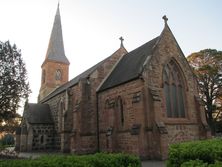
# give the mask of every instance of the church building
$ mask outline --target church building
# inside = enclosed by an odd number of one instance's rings
[[[69,67],[70,63],[64,52],[61,21],[59,7],[58,5],[45,59],[41,67],[42,71],[41,82],[38,103],[26,103],[24,109],[23,117],[20,128],[16,131],[16,149],[22,152],[43,151],[58,151],[76,154],[85,154],[99,152],[123,152],[135,154],[142,158],[159,159],[166,159],[167,157],[169,144],[193,140],[206,139],[211,135],[208,127],[203,109],[203,105],[200,100],[198,93],[198,86],[197,81],[184,55],[167,23],[168,19],[164,16],[164,27],[160,35],[154,38],[130,52],[126,50],[123,44],[123,38],[120,38],[121,42],[120,47],[108,57],[69,81]]]

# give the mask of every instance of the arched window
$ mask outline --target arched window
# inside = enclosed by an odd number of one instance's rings
[[[167,117],[176,118],[183,118],[185,117],[184,100],[184,85],[181,72],[179,68],[176,63],[172,60],[167,64],[166,64],[163,70],[163,87],[165,102]]]
[[[121,121],[119,121],[122,127],[124,124],[124,117],[123,104],[122,98],[119,96],[118,99],[117,104],[119,115],[118,113],[119,116],[119,120]]]
[[[42,72],[42,83],[45,83],[46,75],[46,73],[44,69]]]
[[[57,69],[55,75],[55,80],[61,80],[62,76],[62,73],[60,69]]]
[[[40,139],[40,143],[43,144],[44,142],[44,135],[41,135]]]
[[[61,131],[63,130],[63,115],[65,108],[65,106],[63,101],[62,99],[59,103],[58,114],[58,130]]]

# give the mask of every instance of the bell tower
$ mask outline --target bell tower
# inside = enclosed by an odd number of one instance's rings
[[[58,87],[67,82],[68,82],[69,75],[68,77],[69,69],[69,61],[65,55],[64,47],[63,42],[62,30],[60,14],[59,7],[59,3],[58,5],[51,34],[45,59],[41,67],[42,71],[41,82],[41,88],[40,88],[38,101],[40,101]]]

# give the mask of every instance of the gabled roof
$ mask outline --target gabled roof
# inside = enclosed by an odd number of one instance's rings
[[[160,37],[157,37],[155,38],[141,46],[125,55],[120,61],[113,71],[111,73],[104,83],[102,85],[98,91],[102,91],[113,87],[124,83],[137,78],[139,77],[142,71],[144,62],[146,61],[147,57],[152,55],[152,53],[153,49],[159,38]]]
[[[62,30],[60,14],[59,7],[59,5],[58,4],[57,11],[55,17],[53,26],[49,42],[47,51],[45,60],[48,60],[55,61],[67,64],[69,64],[69,62],[66,56],[65,55],[63,40]]]
[[[40,101],[42,103],[50,99],[60,93],[61,93],[66,90],[66,89],[75,85],[79,83],[78,82],[82,79],[86,78],[91,74],[107,60],[114,55],[123,49],[124,50],[127,52],[125,48],[123,46],[121,47],[110,56],[105,59],[92,67],[80,74],[68,82],[64,84],[56,89],[51,93],[50,94]]]
[[[29,122],[27,123],[34,124],[53,124],[53,120],[51,115],[50,108],[48,104],[40,104],[28,103],[27,105],[26,103],[24,114],[25,119]]]

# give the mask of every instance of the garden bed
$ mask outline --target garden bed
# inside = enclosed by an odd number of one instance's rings
[[[169,154],[167,164],[168,167],[177,167],[184,166],[182,167],[196,166],[200,166],[204,167],[211,166],[211,167],[216,166],[222,166],[222,139],[216,139],[204,140],[198,141],[186,142],[178,144],[174,144],[170,146],[169,150]]]
[[[98,154],[88,155],[84,155],[80,156],[70,155],[65,156],[65,155],[52,155],[43,156],[39,158],[35,159],[25,159],[19,160],[21,159],[15,160],[0,160],[0,167],[29,167],[141,167],[141,163],[139,158],[135,156],[126,154],[116,154],[96,153]]]

